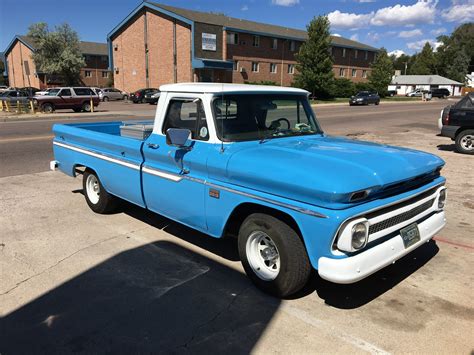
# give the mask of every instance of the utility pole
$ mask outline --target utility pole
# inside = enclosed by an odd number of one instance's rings
[[[405,65],[404,75],[406,75],[407,71],[407,63],[409,62],[405,62],[404,61]]]

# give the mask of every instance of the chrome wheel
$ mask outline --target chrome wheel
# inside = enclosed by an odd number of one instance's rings
[[[261,279],[265,281],[270,281],[276,279],[280,270],[280,254],[274,242],[265,232],[259,231],[253,231],[250,235],[246,243],[246,254],[250,266],[256,275]]]
[[[100,189],[99,182],[96,176],[91,174],[87,177],[86,184],[86,192],[89,199],[91,203],[96,204],[99,202],[100,194]]]
[[[470,151],[470,150],[474,150],[474,136],[470,135],[471,134],[467,134],[463,136],[462,137],[460,140],[460,145],[461,145],[463,149]]]

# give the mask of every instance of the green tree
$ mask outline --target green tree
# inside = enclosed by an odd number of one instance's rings
[[[36,50],[33,55],[33,60],[38,71],[41,71],[50,74],[59,75],[64,81],[66,85],[74,85],[80,83],[80,69],[85,66],[85,62],[79,47],[79,38],[76,32],[67,24],[56,26],[54,31],[50,31],[46,23],[39,23],[29,26],[28,36],[32,38],[35,44]]]
[[[372,89],[378,92],[380,96],[384,97],[387,94],[388,86],[391,82],[393,73],[393,65],[391,60],[389,57],[385,48],[382,48],[377,55],[377,56],[371,67],[372,69],[371,73],[369,74],[368,81]]]
[[[315,96],[321,98],[330,97],[334,78],[333,69],[333,61],[330,52],[331,47],[330,28],[330,24],[327,16],[319,16],[312,19],[307,28],[308,36],[308,40],[302,44],[299,51],[296,56],[298,73],[295,77],[295,86],[303,88],[311,92]]]
[[[346,98],[351,96],[355,94],[356,89],[354,83],[350,80],[346,78],[337,78],[334,80],[334,84],[332,87],[331,96],[336,97],[342,98]]]
[[[436,60],[431,45],[427,42],[426,42],[421,52],[414,57],[414,61],[410,69],[409,73],[416,75],[428,75],[437,73],[436,66]]]
[[[442,43],[437,49],[436,55],[438,73],[451,79],[463,82],[466,80],[465,75],[474,71],[474,23],[467,23],[457,27],[449,37],[445,35],[438,37],[438,42]]]
[[[392,61],[393,66],[394,70],[399,70],[403,76],[405,73],[405,68],[407,69],[406,73],[408,74],[412,64],[413,60],[411,56],[406,54],[403,54],[398,57],[394,56],[396,55],[391,55],[390,58]]]

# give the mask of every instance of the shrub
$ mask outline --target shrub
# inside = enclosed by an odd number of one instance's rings
[[[344,78],[336,78],[333,83],[331,91],[331,95],[334,97],[338,97],[343,98],[349,97],[354,94],[355,90],[355,86],[353,82],[348,79]]]

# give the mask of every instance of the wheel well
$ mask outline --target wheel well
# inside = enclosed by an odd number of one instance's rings
[[[86,170],[93,171],[92,169],[88,168],[84,165],[80,164],[77,164],[73,166],[73,176],[76,177],[78,175],[83,175]]]
[[[48,104],[52,106],[54,109],[55,105],[51,102],[43,102],[42,104],[41,102],[41,106],[47,105]]]
[[[467,130],[471,130],[474,129],[474,126],[470,127],[472,126],[463,126],[461,127],[457,130],[455,134],[455,138],[463,131]]]
[[[242,203],[233,210],[227,221],[224,231],[223,236],[237,237],[239,232],[240,227],[244,220],[250,215],[254,213],[262,213],[270,215],[276,218],[290,226],[300,237],[302,237],[301,232],[298,225],[291,215],[276,209],[267,206],[251,203]]]

